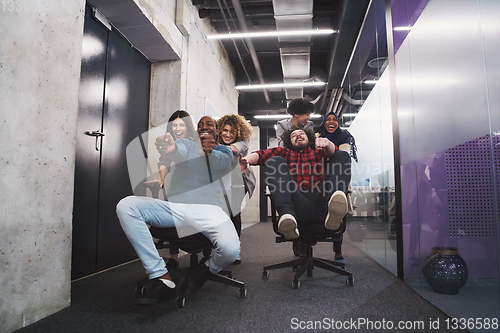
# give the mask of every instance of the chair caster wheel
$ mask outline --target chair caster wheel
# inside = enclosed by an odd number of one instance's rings
[[[175,306],[178,308],[184,308],[185,306],[186,299],[183,297],[178,297],[175,301]]]
[[[262,279],[268,279],[269,277],[269,271],[263,271],[262,275]]]
[[[247,296],[247,289],[245,288],[241,288],[240,290],[239,288],[238,295],[241,298],[246,298]]]
[[[347,278],[346,283],[348,286],[352,286],[354,285],[354,281],[352,277],[351,278]]]
[[[297,281],[293,280],[292,283],[292,288],[295,289],[299,289],[300,287],[300,282],[298,279]]]
[[[146,291],[146,290],[145,286],[141,284],[137,284],[136,289],[136,291],[135,291],[137,295],[144,295]]]

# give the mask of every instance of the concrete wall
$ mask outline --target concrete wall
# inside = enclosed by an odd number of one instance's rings
[[[76,127],[78,108],[78,96],[85,0],[53,0],[49,1],[5,1],[0,8],[0,142],[0,229],[0,332],[9,332],[22,327],[64,308],[70,304],[70,280],[71,238]]]
[[[191,12],[191,21],[187,24],[184,20],[183,25],[189,25],[189,36],[184,36],[182,41],[181,60],[162,62],[153,64],[151,119],[151,127],[155,127],[166,123],[171,113],[179,109],[184,109],[192,115],[195,122],[204,114],[207,101],[222,114],[237,113],[238,93],[234,88],[235,84],[234,71],[229,61],[225,50],[220,42],[207,40],[206,35],[215,32],[211,26],[208,19],[199,19],[197,8],[192,6],[191,1],[187,0],[177,0],[177,7],[182,6]],[[140,1],[148,2],[150,8],[160,7],[154,3],[160,0]],[[179,23],[180,17],[167,17],[174,23]],[[179,11],[166,10],[167,15],[176,15]],[[164,23],[163,26],[172,27],[173,24]],[[172,35],[180,31],[173,31]]]

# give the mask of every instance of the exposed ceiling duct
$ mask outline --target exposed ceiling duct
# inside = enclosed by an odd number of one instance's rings
[[[283,74],[283,81],[286,83],[308,80],[310,76],[311,40],[311,36],[283,36],[279,38],[279,48]],[[312,23],[313,13],[313,0],[273,0],[273,5],[276,23],[276,30],[311,30],[313,25]],[[286,88],[285,95],[287,100],[303,97],[303,88]]]

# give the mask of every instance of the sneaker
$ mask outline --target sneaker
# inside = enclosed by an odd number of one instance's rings
[[[335,256],[335,262],[336,262],[340,263],[345,264],[345,260],[343,256],[341,255],[337,256],[336,254]]]
[[[152,286],[150,290],[149,290],[138,298],[136,304],[141,305],[152,305],[157,304],[164,301],[169,298],[170,298],[176,294],[176,286],[174,282],[170,281],[169,286],[160,279],[155,279]]]
[[[284,236],[286,240],[290,240],[298,238],[300,236],[299,233],[296,220],[294,216],[290,214],[285,214],[280,217],[278,224],[278,231]]]
[[[337,230],[340,226],[343,218],[347,212],[347,202],[346,195],[341,191],[335,191],[331,197],[328,203],[328,213],[325,220],[325,228],[331,230]]]
[[[167,263],[166,266],[167,270],[170,272],[179,268],[179,262],[176,260],[172,258],[170,258]]]
[[[195,292],[199,290],[204,284],[212,273],[210,271],[208,265],[207,267],[203,261],[198,264],[187,278],[187,282],[189,290],[193,292]]]

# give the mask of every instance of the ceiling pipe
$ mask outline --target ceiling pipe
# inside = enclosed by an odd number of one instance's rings
[[[249,85],[251,82],[251,80],[248,72],[246,68],[238,48],[234,39],[232,41],[238,57],[240,62],[247,77]],[[219,7],[221,13],[224,19],[224,21],[228,30],[229,33],[231,31],[230,26],[228,21],[225,15],[224,11],[220,2],[220,0],[217,0]],[[226,6],[227,8],[227,4],[226,2]],[[232,20],[232,15],[231,18]],[[234,19],[233,22],[234,24]]]
[[[268,5],[270,0],[240,0],[240,3],[246,5],[257,6],[264,5],[264,6]],[[193,5],[195,1],[201,2],[201,4],[204,8],[211,9],[216,9],[217,5],[216,0],[193,0]]]
[[[256,71],[260,84],[265,84],[265,82],[256,51],[255,50],[253,43],[250,39],[246,39],[248,49]],[[245,16],[240,3],[239,0],[231,0],[237,17],[240,24],[240,28],[242,32],[249,32],[248,27],[246,23]],[[271,102],[271,98],[270,100],[269,94],[267,90],[262,90],[266,101],[269,105]]]
[[[334,89],[334,94],[332,91],[332,97],[334,98],[331,98],[328,106],[326,110],[325,114],[328,113],[332,111],[335,113],[336,113],[338,105],[341,99],[340,97],[341,97],[343,90],[342,88],[336,88],[338,89]]]
[[[223,0],[223,1],[232,23],[234,24],[236,30],[238,30],[238,26],[234,18],[229,9],[229,8],[228,4],[226,0]],[[250,53],[247,46],[245,42],[246,41],[242,39],[241,41],[245,49],[248,54]]]
[[[322,96],[323,98],[324,93],[322,92],[317,98],[311,101],[312,104],[316,104],[320,99]]]
[[[356,100],[350,97],[348,94],[344,93],[343,92],[342,96],[349,104],[354,105],[363,105],[365,101],[363,100]]]
[[[330,78],[332,76],[334,60],[335,58],[335,54],[337,53],[337,49],[340,37],[340,30],[339,32],[339,36],[336,38],[332,47],[330,58],[328,64],[328,69],[327,78]],[[344,1],[341,8],[339,22],[343,22],[343,21],[345,17],[346,6],[346,2]],[[330,99],[329,104],[326,110],[325,114],[333,110],[334,110],[334,98],[337,96],[333,96],[333,91],[332,94],[333,98]],[[326,98],[322,101],[321,105],[321,109],[323,109],[325,105],[326,101]],[[325,88],[326,93],[327,91],[332,88],[328,84]],[[335,95],[337,95],[338,89],[335,90]]]
[[[360,29],[364,22],[371,0],[361,0],[355,1],[343,0],[339,11],[340,15],[339,21],[342,24],[338,27],[339,33],[332,47],[327,71],[328,85],[326,89],[340,88],[341,87],[349,66],[350,60],[350,56],[342,56],[343,50],[348,49],[353,53],[359,36]],[[334,106],[330,103],[326,112],[333,110],[329,108]],[[322,106],[327,102],[323,101]]]

